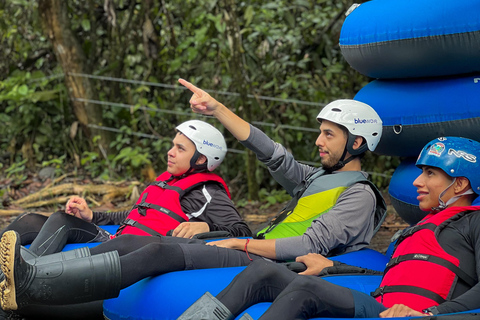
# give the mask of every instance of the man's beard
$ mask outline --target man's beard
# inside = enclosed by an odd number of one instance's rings
[[[327,159],[323,158],[321,158],[321,163],[323,168],[326,170],[333,168],[340,160],[341,156],[341,154],[334,154],[330,153],[327,155],[329,155]]]

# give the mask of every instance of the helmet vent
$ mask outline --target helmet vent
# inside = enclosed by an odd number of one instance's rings
[[[378,132],[375,132],[371,135],[373,136],[377,136],[378,134]]]
[[[194,130],[197,130],[195,126],[191,125],[188,126]]]
[[[342,110],[338,108],[332,108],[331,111],[336,112],[342,112]]]

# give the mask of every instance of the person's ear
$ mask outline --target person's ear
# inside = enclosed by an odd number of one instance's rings
[[[206,156],[204,155],[200,155],[197,160],[196,163],[198,165],[204,164],[207,160]]]
[[[356,136],[353,144],[352,148],[355,150],[361,147],[364,141],[364,138],[360,136]]]
[[[470,183],[468,179],[464,177],[457,177],[455,183],[455,185],[454,190],[456,194],[460,194],[471,188]]]

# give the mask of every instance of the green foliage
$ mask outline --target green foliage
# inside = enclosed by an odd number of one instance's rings
[[[109,170],[108,161],[100,156],[98,152],[84,151],[81,160],[81,164],[85,169],[88,174],[95,178],[99,178],[103,180],[110,180],[111,178],[110,172]]]
[[[175,85],[179,77],[186,78],[201,87],[216,91],[211,94],[241,115],[248,118],[275,140],[283,144],[300,160],[319,162],[315,141],[318,133],[284,128],[281,124],[301,128],[318,128],[315,118],[323,104],[338,98],[350,98],[369,81],[350,68],[344,60],[338,46],[338,38],[345,11],[353,1],[320,0],[233,1],[187,0],[181,3],[157,1],[146,2],[115,1],[115,27],[110,23],[103,9],[103,1],[68,1],[68,13],[74,33],[87,59],[85,64],[89,73],[107,78],[91,79],[100,101],[109,103],[95,105],[103,111],[103,126],[117,130],[110,146],[114,154],[104,154],[95,142],[87,141],[80,127],[73,135],[75,119],[63,80],[44,76],[61,73],[52,48],[40,26],[37,2],[15,0],[0,5],[0,35],[5,56],[0,65],[4,78],[0,83],[0,121],[9,125],[0,126],[0,147],[10,167],[29,157],[22,150],[30,148],[35,162],[71,170],[79,166],[95,177],[106,179],[140,177],[142,166],[150,164],[160,173],[166,167],[166,155],[177,124],[195,117],[188,109],[190,93],[180,88],[151,85],[156,83]],[[230,152],[218,172],[229,180],[236,180],[232,191],[236,199],[246,195],[245,158],[237,153]],[[275,193],[278,187],[263,166],[256,166],[254,174],[261,189],[260,196],[269,203],[282,202],[284,195]],[[396,166],[398,160],[373,157],[365,159],[367,171],[389,175]],[[229,133],[225,132],[228,148],[245,150]],[[261,96],[308,101],[318,105],[262,99]],[[381,175],[371,174],[376,184],[383,187],[389,179]],[[222,94],[218,92],[244,92],[254,96],[250,98]],[[138,83],[115,81],[113,77],[144,82]],[[220,128],[218,122],[207,118],[208,122]],[[233,46],[236,38],[241,42],[239,47]]]
[[[134,148],[128,147],[121,149],[120,153],[114,157],[112,161],[112,165],[114,168],[122,166],[126,166],[127,168],[131,167],[135,169],[141,168],[144,165],[152,163],[149,159],[150,156],[148,152],[148,148],[144,149],[137,147]]]
[[[270,191],[264,188],[260,189],[260,201],[264,202],[266,203],[259,208],[261,209],[265,209],[271,206],[279,203],[283,203],[288,201],[292,198],[291,197],[284,189],[277,190],[275,189]]]
[[[25,164],[27,160],[27,159],[24,160],[13,164],[8,168],[5,171],[7,178],[13,178],[15,182],[15,184],[18,184],[23,181],[26,180],[27,176],[25,173]]]
[[[401,159],[399,157],[380,155],[375,155],[368,152],[363,160],[363,170],[370,173],[370,180],[381,190],[387,191],[390,179],[394,171],[399,164]]]
[[[0,149],[10,152],[12,162],[18,159],[18,151],[22,149],[25,156],[29,149],[36,149],[34,161],[41,162],[50,154],[59,155],[63,153],[62,147],[63,143],[61,134],[66,128],[64,124],[66,115],[62,104],[59,104],[59,97],[63,94],[64,86],[57,81],[47,79],[41,71],[28,72],[16,70],[7,78],[0,82],[0,120],[7,125],[0,127]]]

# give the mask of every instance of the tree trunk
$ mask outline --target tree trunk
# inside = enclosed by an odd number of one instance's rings
[[[104,150],[108,150],[110,140],[107,131],[87,127],[89,124],[98,125],[103,125],[103,113],[101,108],[97,105],[87,102],[80,101],[77,99],[98,100],[96,92],[89,78],[73,76],[74,73],[84,74],[88,74],[89,70],[86,66],[86,59],[83,51],[77,39],[73,33],[68,15],[67,1],[59,0],[38,0],[40,14],[42,25],[47,36],[51,42],[57,59],[61,65],[65,75],[65,82],[72,105],[74,113],[87,137],[100,136],[100,143]]]
[[[251,122],[253,110],[250,99],[248,97],[249,84],[246,67],[244,60],[241,34],[236,13],[236,2],[233,0],[225,0],[225,6],[224,15],[226,22],[226,31],[231,53],[230,66],[233,77],[233,86],[239,90],[240,97],[239,101],[243,102],[243,112],[242,116],[246,121]],[[252,151],[248,150],[246,154],[246,167],[248,191],[248,198],[251,200],[259,200],[259,186],[256,180],[256,176],[257,164],[255,155]]]

